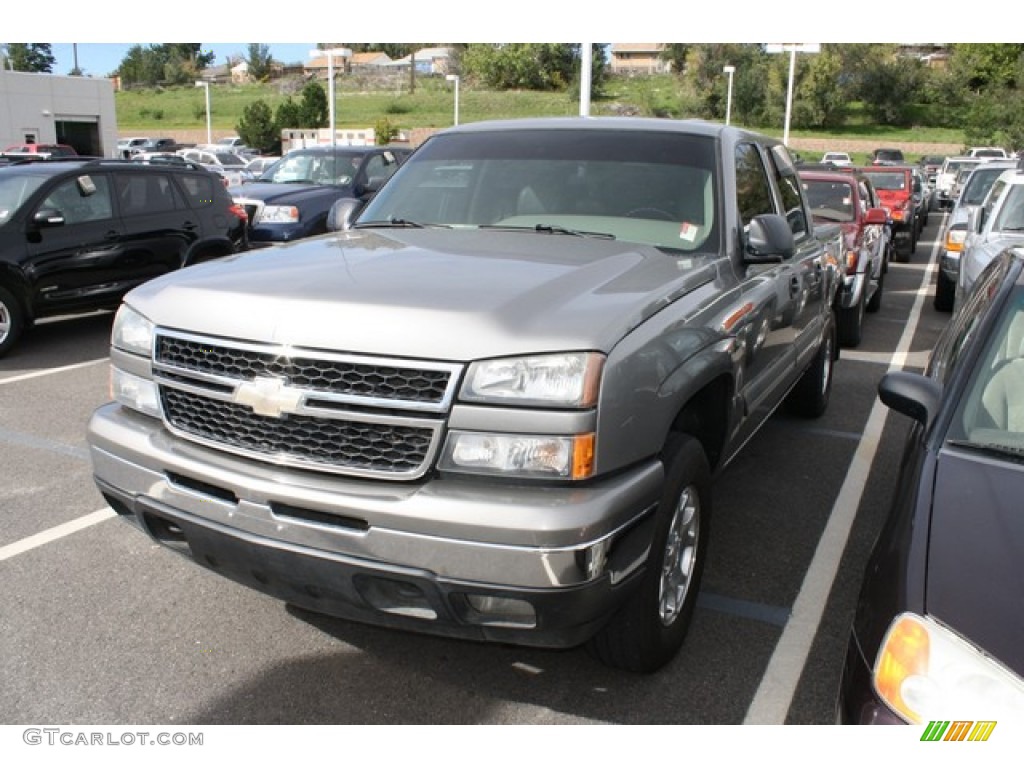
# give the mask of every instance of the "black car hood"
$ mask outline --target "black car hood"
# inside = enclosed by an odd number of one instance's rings
[[[1024,504],[1024,464],[970,453],[958,448],[947,447],[940,452],[936,477],[929,545],[926,602],[927,612],[944,623],[1015,671],[1019,675],[1024,675]]]
[[[250,199],[272,204],[296,204],[306,200],[325,198],[335,199],[340,197],[353,196],[353,188],[349,185],[329,185],[298,183],[282,183],[252,182],[247,184],[232,186],[228,190],[232,197],[238,200]]]

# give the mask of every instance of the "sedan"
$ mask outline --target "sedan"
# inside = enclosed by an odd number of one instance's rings
[[[1024,250],[1008,249],[992,261],[943,331],[924,374],[901,371],[886,373],[878,387],[882,402],[911,421],[891,509],[868,562],[841,679],[837,716],[840,723],[867,724],[928,723],[932,721],[1018,719],[1024,716],[1024,522],[1021,505],[1024,486]]]

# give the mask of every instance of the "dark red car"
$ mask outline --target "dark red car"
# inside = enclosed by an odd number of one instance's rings
[[[893,224],[892,231],[895,246],[893,256],[896,261],[908,261],[915,250],[920,229],[914,192],[914,179],[913,170],[908,166],[884,165],[876,165],[859,169],[870,180],[882,204],[888,211]]]
[[[1024,249],[1005,251],[988,265],[939,338],[925,372],[892,371],[879,384],[880,400],[899,414],[909,431],[890,510],[866,567],[838,695],[838,722],[856,724],[889,724],[970,721],[1009,723],[1024,717],[1024,494]]]
[[[843,171],[800,170],[799,174],[815,224],[838,223],[843,231],[844,251],[841,258],[845,272],[844,284],[836,301],[838,337],[842,345],[852,347],[860,344],[864,312],[875,312],[880,308],[887,252],[886,213],[878,204],[869,183],[862,174]]]

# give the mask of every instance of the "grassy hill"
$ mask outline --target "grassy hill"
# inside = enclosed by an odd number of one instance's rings
[[[413,91],[406,76],[386,81],[349,75],[336,83],[335,116],[337,128],[371,128],[383,117],[403,131],[443,128],[452,124],[454,115],[453,85],[438,77],[417,76]],[[205,90],[191,86],[121,91],[115,95],[119,135],[170,135],[184,142],[206,141]],[[790,145],[812,158],[826,149],[850,151],[860,163],[875,146],[898,146],[912,159],[927,153],[954,154],[963,144],[962,134],[956,130],[922,128],[898,129],[868,124],[858,119],[856,109],[849,126],[834,132],[791,131]],[[464,123],[488,119],[539,116],[571,116],[580,114],[577,94],[564,92],[496,91],[469,87],[462,82],[459,97],[459,120]],[[592,115],[667,114],[686,116],[678,82],[673,76],[613,77],[605,88],[605,96],[590,103]],[[261,99],[273,110],[289,96],[297,101],[305,81],[298,77],[260,84],[210,86],[212,126],[215,137],[233,134],[246,105]],[[781,138],[784,126],[747,126]]]

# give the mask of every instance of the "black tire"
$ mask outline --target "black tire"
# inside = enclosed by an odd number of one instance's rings
[[[811,364],[805,371],[787,397],[786,406],[791,413],[806,418],[817,418],[824,414],[827,408],[832,387],[835,344],[835,326],[830,326]]]
[[[884,273],[880,271],[879,277],[877,281],[877,287],[871,298],[867,303],[866,307],[866,311],[870,313],[875,313],[879,311],[881,304],[884,288]]]
[[[934,306],[936,310],[943,312],[951,312],[954,304],[956,284],[945,275],[940,269],[937,274],[936,290],[934,300]]]
[[[704,451],[697,439],[677,433],[671,436],[663,452],[666,482],[657,510],[650,557],[637,590],[588,644],[588,648],[595,657],[609,666],[639,673],[651,673],[662,667],[674,657],[685,639],[695,607],[707,552],[711,506],[711,471]]]
[[[862,336],[863,321],[865,309],[865,301],[863,294],[855,307],[839,308],[837,312],[837,334],[840,345],[846,347],[856,347],[860,343]]]
[[[11,292],[0,286],[0,357],[5,356],[18,340],[26,325],[26,320],[23,307]]]

